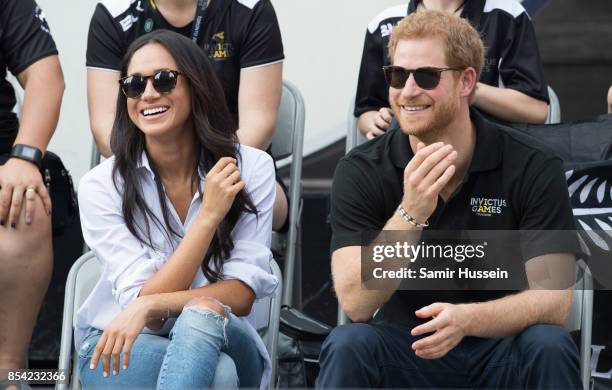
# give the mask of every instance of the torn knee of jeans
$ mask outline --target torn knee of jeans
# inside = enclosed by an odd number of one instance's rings
[[[194,298],[187,302],[184,308],[186,309],[190,309],[205,313],[209,312],[215,313],[227,319],[227,314],[225,308],[221,302],[214,298],[210,297],[203,296]]]

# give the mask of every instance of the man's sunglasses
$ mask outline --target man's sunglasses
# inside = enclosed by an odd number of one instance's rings
[[[152,84],[155,90],[160,93],[168,93],[176,87],[178,76],[183,73],[173,70],[161,70],[150,76],[144,76],[137,74],[131,75],[124,77],[119,80],[120,87],[123,93],[129,98],[139,98],[145,91],[148,79],[152,78]]]
[[[445,68],[425,67],[414,69],[408,69],[398,66],[387,65],[383,67],[383,72],[388,83],[392,88],[403,89],[407,81],[411,74],[412,74],[417,85],[421,88],[427,90],[433,89],[439,84],[442,72],[447,71],[462,71],[466,68],[453,67]]]

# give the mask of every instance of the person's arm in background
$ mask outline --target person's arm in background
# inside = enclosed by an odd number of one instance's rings
[[[363,50],[357,85],[354,114],[358,119],[357,126],[363,135],[370,139],[383,134],[390,125],[393,115],[389,107],[388,96],[388,86],[381,67],[388,64],[387,53],[387,48],[389,34],[388,25],[397,23],[397,17],[380,21],[380,15],[376,15],[370,23],[365,35]],[[389,11],[385,10],[381,15]],[[406,11],[402,11],[404,17]],[[385,29],[384,35],[382,29]]]
[[[612,85],[608,91],[607,99],[607,103],[608,109],[607,111],[608,113],[612,113]]]
[[[473,101],[474,106],[491,115],[508,122],[529,123],[545,123],[548,113],[548,97],[547,86],[544,80],[543,69],[533,25],[529,16],[521,7],[521,13],[511,20],[507,30],[500,34],[500,38],[505,40],[500,43],[503,47],[500,54],[499,75],[503,84],[499,86],[486,85],[478,82]]]
[[[120,63],[127,47],[126,37],[122,29],[113,18],[110,12],[103,3],[98,3],[91,19],[88,32],[86,56],[87,76],[87,89],[88,107],[91,131],[99,151],[103,157],[109,157],[112,153],[110,147],[110,136],[115,117],[117,97],[119,91]]]
[[[242,69],[240,73],[240,84],[238,96],[239,122],[238,137],[241,143],[264,151],[269,147],[274,133],[281,96],[282,88],[282,63],[277,63],[266,66]]]
[[[102,156],[109,157],[112,153],[110,147],[110,136],[115,116],[116,108],[117,95],[119,91],[119,86],[118,82],[120,73],[116,71],[87,68],[87,93],[90,124],[91,130],[98,148]]]
[[[49,27],[41,11],[34,2],[7,2],[5,11],[1,14],[8,19],[2,22],[4,28],[0,42],[2,52],[9,69],[17,78],[24,90],[24,99],[18,133],[14,144],[23,144],[38,148],[44,153],[57,125],[64,88],[64,81],[55,45],[49,31]],[[25,191],[29,188],[34,188],[42,200],[47,213],[50,214],[51,204],[47,189],[37,166],[29,162],[11,157],[0,169],[0,224],[15,227],[22,207]],[[26,197],[26,223],[30,224],[33,219],[34,197]]]
[[[510,88],[501,88],[492,86],[479,82],[476,89],[472,103],[476,107],[489,114],[500,119],[510,122],[521,123],[531,123],[542,124],[546,121],[548,114],[548,105],[545,101],[534,98],[526,94]]]

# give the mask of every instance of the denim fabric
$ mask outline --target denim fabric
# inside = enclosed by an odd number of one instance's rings
[[[317,387],[324,388],[508,388],[537,389],[581,389],[578,351],[568,333],[561,327],[549,325],[537,325],[529,327],[516,336],[499,339],[467,337],[442,358],[429,360],[417,357],[410,346],[417,339],[410,334],[410,328],[398,325],[357,323],[336,327],[324,341],[320,358],[321,368]]]
[[[101,360],[95,370],[89,370],[91,355],[103,331],[92,329],[79,347],[79,369],[82,384],[84,389],[128,388],[133,389],[197,389],[210,387],[217,388],[237,388],[240,379],[243,386],[252,385],[258,386],[263,370],[263,362],[252,340],[245,331],[246,325],[226,307],[227,318],[216,313],[192,307],[184,310],[178,318],[172,330],[169,338],[148,334],[140,334],[133,346],[128,370],[121,370],[118,376],[103,377]],[[216,367],[213,373],[212,367]]]

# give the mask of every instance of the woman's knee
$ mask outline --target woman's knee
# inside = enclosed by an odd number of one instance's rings
[[[232,358],[226,354],[222,352],[220,353],[218,362],[211,387],[214,388],[220,388],[224,389],[231,388],[238,388],[238,376],[236,366]]]
[[[183,310],[193,310],[201,312],[212,312],[227,318],[227,314],[223,305],[223,304],[214,298],[210,297],[203,296],[201,297],[197,297],[192,299],[186,303]]]

